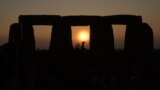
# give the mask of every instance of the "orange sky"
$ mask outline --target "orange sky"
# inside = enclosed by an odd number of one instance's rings
[[[0,45],[1,45],[7,42],[8,38],[9,28],[12,23],[18,22],[18,16],[21,15],[29,15],[27,14],[36,15],[60,15],[64,16],[69,15],[98,15],[102,16],[113,15],[125,14],[136,15],[141,15],[143,19],[143,22],[146,22],[152,27],[154,35],[154,47],[156,48],[160,48],[160,4],[160,0],[0,0],[0,11],[1,15],[0,20]],[[42,46],[46,41],[47,40],[43,41],[42,37],[47,38],[44,36],[48,36],[48,32],[42,32],[47,34],[45,34],[40,37],[42,42]],[[114,45],[121,48],[124,46],[122,45],[121,44],[121,39],[120,39],[116,45]],[[116,32],[119,34],[122,32]],[[44,45],[45,48],[48,45]],[[119,38],[123,38],[124,37],[119,37]]]
[[[52,26],[40,25],[35,25],[33,26],[34,30],[35,39],[36,43],[35,41],[36,45],[36,48],[43,49],[48,49],[50,44],[51,36],[51,34]]]

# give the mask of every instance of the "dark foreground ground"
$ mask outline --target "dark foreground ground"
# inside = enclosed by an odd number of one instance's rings
[[[3,59],[2,68],[2,79],[1,77],[2,85],[2,90],[68,90],[66,89],[73,90],[147,90],[160,90],[160,50],[154,50],[153,54],[150,59],[142,59],[127,61],[124,59],[124,55],[123,51],[119,50],[117,50],[115,55],[114,56],[110,61],[106,59],[104,60],[95,58],[88,57],[88,51],[84,52],[83,53],[79,51],[74,53],[74,56],[56,56],[51,55],[46,51],[37,51],[30,61],[32,62],[17,62],[13,62],[13,60],[7,56],[2,56],[1,62]]]

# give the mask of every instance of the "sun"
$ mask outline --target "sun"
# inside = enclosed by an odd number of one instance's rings
[[[88,32],[82,31],[78,34],[78,38],[81,42],[85,42],[89,40],[89,36]]]

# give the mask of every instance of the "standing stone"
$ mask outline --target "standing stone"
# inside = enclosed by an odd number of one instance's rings
[[[17,46],[21,38],[21,32],[20,34],[21,29],[21,25],[19,23],[15,23],[11,25],[10,28],[9,35],[9,39],[8,43],[4,44],[1,48],[2,48],[2,57],[1,62],[2,60],[2,65],[1,65],[3,68],[2,72],[3,78],[2,83],[4,84],[3,86],[4,90],[8,90],[12,88],[13,84],[12,86],[12,83],[15,82],[16,71],[17,59],[17,53],[16,49],[17,51]]]
[[[128,25],[127,27],[125,39],[125,49],[127,52],[140,53],[151,52],[153,49],[153,33],[151,28],[148,24],[144,23],[138,23],[140,24]]]
[[[33,53],[35,50],[35,42],[34,31],[32,25],[23,23],[22,26],[22,42],[23,46],[22,46],[24,54],[26,55],[30,54],[34,54]]]
[[[142,44],[141,47],[143,51],[143,53],[152,53],[153,51],[153,31],[151,27],[146,23],[142,23],[141,32],[141,38],[143,38],[142,42],[140,43]]]
[[[9,42],[8,40],[9,44],[11,41],[12,43],[15,42],[19,41],[21,38],[21,24],[19,23],[15,23],[10,26],[9,38]]]
[[[107,53],[110,54],[108,53],[113,53],[114,51],[114,46],[113,33],[111,24],[102,23],[98,23],[94,25],[91,25],[91,42],[90,40],[91,44],[91,50],[95,51],[94,50],[98,53],[98,52],[105,53],[103,54]]]
[[[65,25],[62,21],[60,22],[59,22],[53,25],[51,39],[50,50],[54,52],[54,51],[57,52],[57,51],[64,52],[70,51],[72,49],[72,45],[71,32],[71,26],[69,26]]]
[[[16,61],[17,61],[16,65],[17,63],[16,78],[16,90],[26,90],[28,89],[29,81],[33,73],[32,74],[33,70],[32,72],[33,68],[33,64],[35,49],[35,44],[34,33],[32,25],[26,23],[22,23],[22,36],[21,40],[18,45],[17,54]]]
[[[142,42],[140,33],[141,25],[142,24],[128,24],[126,29],[125,40],[125,45],[124,50],[128,52],[129,53],[130,52],[134,52],[132,53],[137,52],[140,50],[140,43]]]
[[[135,76],[139,78],[138,80],[142,82],[142,84],[145,84],[146,80],[147,82],[148,71],[151,71],[151,68],[148,67],[152,67],[152,63],[150,58],[151,58],[153,47],[153,34],[152,30],[147,24],[143,23],[136,23],[134,24],[129,24],[127,27],[125,41],[125,56],[126,64],[127,72],[129,76],[136,74]],[[135,68],[135,70],[134,71],[131,69]]]

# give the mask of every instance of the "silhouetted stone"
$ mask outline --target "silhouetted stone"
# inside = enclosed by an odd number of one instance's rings
[[[26,24],[22,23],[20,27],[21,35],[22,35],[21,38],[16,47],[17,47],[16,50],[16,77],[15,84],[16,82],[15,88],[18,90],[23,90],[21,89],[26,90],[28,88],[29,80],[31,77],[33,73],[32,74],[33,66],[33,60],[35,53],[34,55],[35,51],[35,41],[34,36],[33,29],[32,25],[28,24]]]
[[[146,23],[142,23],[142,29],[141,27],[142,32],[140,33],[142,33],[141,38],[143,38],[142,42],[141,43],[140,42],[141,46],[142,51],[141,49],[141,55],[144,55],[140,57],[143,57],[144,61],[142,65],[144,69],[143,69],[142,73],[143,72],[141,76],[142,78],[143,80],[144,78],[144,82],[147,82],[148,81],[150,86],[152,87],[150,88],[155,88],[151,85],[153,85],[154,81],[152,80],[154,76],[153,71],[154,73],[154,68],[152,67],[154,67],[153,52],[153,31],[151,27]]]
[[[63,45],[65,46],[63,46],[65,51],[67,51],[72,52],[73,48],[72,43],[72,37],[71,26],[68,25],[68,23],[62,23],[64,24],[63,31],[64,29],[63,35],[64,39],[63,40]]]
[[[22,47],[24,51],[22,51],[26,54],[24,55],[31,54],[35,51],[35,40],[33,26],[30,24],[22,24]]]
[[[12,42],[13,43],[19,41],[20,41],[21,37],[21,24],[19,23],[15,23],[11,25],[9,35],[9,41],[7,42]]]
[[[89,25],[94,22],[98,19],[100,19],[100,16],[85,16],[81,15],[83,16],[65,16],[63,17],[64,21],[68,23],[68,25],[73,26],[85,26]]]
[[[153,78],[155,73],[153,69],[153,58],[152,54],[153,48],[153,32],[151,28],[148,24],[142,22],[142,17],[133,15],[126,15],[100,16],[63,16],[63,17],[56,15],[19,15],[19,23],[12,24],[10,28],[9,38],[9,42],[0,47],[0,60],[2,60],[2,67],[4,67],[3,73],[3,77],[4,87],[7,89],[11,88],[12,82],[16,83],[13,89],[20,90],[27,90],[29,84],[35,84],[30,88],[34,88],[35,90],[44,89],[54,89],[58,90],[65,89],[94,89],[103,90],[105,86],[106,90],[107,89],[115,87],[118,89],[122,89],[131,88],[128,86],[139,86],[143,88],[149,83],[152,86],[153,79],[157,79],[158,78]],[[52,25],[52,32],[49,50],[50,54],[46,51],[35,50],[35,39],[34,34],[33,25]],[[87,26],[90,25],[90,50],[84,49],[84,41],[82,44],[81,49],[73,49],[72,44],[71,26]],[[124,50],[119,52],[115,52],[114,43],[114,39],[113,35],[112,24],[123,24],[127,25],[125,37],[125,43]]]
[[[114,49],[114,41],[112,28],[111,23],[108,23],[108,21],[104,21],[102,17],[101,20],[103,21],[95,21],[97,22],[92,25],[91,26],[91,37],[90,35],[91,41],[90,39],[91,45],[91,51],[93,48],[93,52],[95,48],[95,52],[99,53],[98,52],[105,54],[110,53],[112,53],[113,55]]]
[[[150,72],[151,70],[152,69],[148,67],[152,67],[152,63],[153,61],[151,59],[153,47],[153,34],[152,30],[147,24],[143,23],[137,23],[133,24],[129,24],[127,27],[125,41],[125,49],[124,47],[125,52],[126,68],[128,68],[127,72],[125,73],[128,73],[129,77],[132,75],[135,75],[138,79],[137,81],[142,83],[144,85],[147,80],[148,76],[147,72]]]
[[[22,23],[34,25],[54,25],[55,22],[56,24],[59,20],[60,18],[61,20],[61,17],[57,15],[20,15],[19,18],[19,22]]]
[[[140,24],[142,23],[137,24],[136,22],[136,24],[128,25],[127,27],[125,41],[125,50],[127,50],[127,52],[136,52],[145,53],[147,50],[147,52],[151,52],[153,49],[153,34],[152,29],[145,23]]]
[[[71,39],[72,41],[71,36],[71,27],[66,25],[67,24],[62,21],[64,20],[61,20],[59,21],[53,25],[52,32],[51,41],[50,45],[50,49],[53,53],[55,51],[66,52],[72,50],[72,43]]]
[[[117,82],[118,87],[122,89],[123,88],[128,88],[129,82],[132,74],[133,76],[135,72],[135,71],[131,69],[133,69],[138,67],[141,70],[138,70],[144,72],[144,66],[145,68],[144,60],[146,60],[145,55],[143,54],[144,49],[143,48],[145,42],[147,44],[144,39],[144,38],[146,35],[144,31],[144,29],[142,29],[142,20],[141,16],[127,15],[117,15],[113,16],[107,16],[103,17],[105,22],[109,24],[123,24],[127,25],[126,33],[125,38],[124,55],[123,57],[123,52],[121,58],[116,57],[117,59],[116,61],[115,59],[112,69],[115,68],[115,71],[114,71]],[[122,60],[121,61],[119,64],[115,64],[120,61],[118,60]],[[151,41],[151,38],[147,40]],[[150,36],[148,32],[149,37],[151,37],[151,34]],[[127,87],[125,86],[123,85],[127,85]],[[150,45],[149,43],[148,45]],[[145,49],[147,49],[146,47]],[[138,66],[136,65],[140,65]],[[141,68],[140,66],[141,65]]]
[[[138,52],[140,49],[141,48],[139,43],[143,42],[142,41],[140,37],[142,37],[140,35],[142,34],[139,33],[141,29],[141,23],[138,24],[133,24],[127,25],[127,27],[125,37],[125,45],[124,50],[125,48],[126,52]]]
[[[17,55],[17,46],[21,38],[21,24],[17,23],[15,23],[11,25],[10,28],[9,35],[9,39],[8,43],[5,44],[1,46],[2,52],[1,51],[2,55],[2,59],[1,60],[3,64],[2,67],[2,75],[4,75],[3,78],[3,86],[4,90],[7,90],[12,88],[13,86],[13,82],[15,81],[16,75],[16,71],[17,67],[16,69],[17,61],[16,57]]]
[[[104,16],[103,19],[109,23],[112,24],[129,24],[133,23],[134,24],[142,22],[142,17],[141,16],[129,15],[114,15],[110,16]]]
[[[98,80],[95,86],[100,89],[101,87],[102,89],[103,85],[107,86],[108,87],[110,83],[110,79],[109,81],[110,76],[111,72],[110,74],[111,68],[111,61],[113,61],[114,49],[114,45],[113,34],[112,27],[110,23],[107,23],[107,21],[104,21],[103,18],[100,18],[98,22],[98,20],[93,23],[92,22],[90,34],[92,35],[90,37],[91,41],[90,39],[91,45],[91,59],[90,63],[92,63],[92,67],[96,76],[96,77]]]
[[[151,27],[146,23],[142,23],[141,33],[143,34],[141,36],[143,39],[141,43],[141,46],[144,53],[152,53],[153,51],[153,31]]]
[[[64,32],[63,28],[62,19],[58,21],[57,22],[57,23],[52,26],[52,30],[51,39],[50,46],[49,50],[53,52],[56,51],[62,51],[64,47],[63,45],[65,44],[63,43],[64,37]]]
[[[52,15],[22,15],[20,16],[19,17],[19,22],[22,23],[23,27],[22,28],[23,38],[24,46],[25,44],[27,49],[27,50],[31,50],[31,51],[35,50],[35,42],[34,33],[32,25],[54,25],[56,23],[60,22],[61,20],[60,16]],[[26,45],[28,44],[29,44],[31,45]]]

